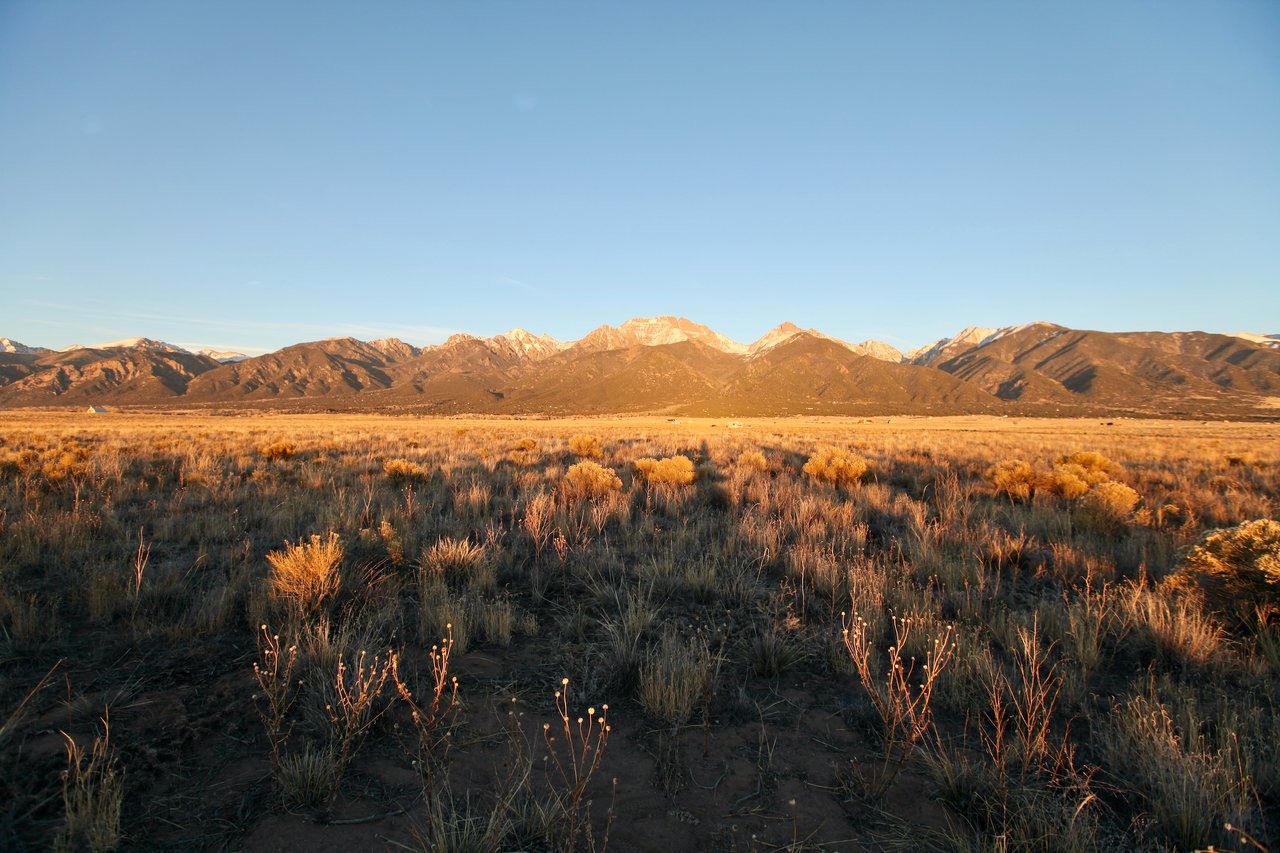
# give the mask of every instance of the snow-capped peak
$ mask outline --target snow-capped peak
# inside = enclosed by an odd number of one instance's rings
[[[548,334],[536,335],[520,328],[515,328],[508,332],[488,339],[490,345],[506,349],[517,357],[538,360],[548,357],[564,349],[567,345]]]
[[[575,346],[596,349],[620,349],[635,346],[658,346],[693,341],[733,354],[745,354],[749,348],[707,327],[684,318],[667,315],[649,318],[632,318],[616,328],[608,325],[598,327],[576,342]]]
[[[43,348],[32,347],[6,337],[0,337],[0,352],[18,354],[32,354],[41,352]]]
[[[60,351],[65,352],[81,349],[117,349],[138,348],[158,352],[167,352],[191,354],[189,350],[167,342],[143,337],[133,337],[109,342],[86,345],[74,344],[64,348]]]
[[[941,339],[905,353],[902,358],[903,361],[921,365],[931,365],[945,360],[961,350],[984,345],[1012,334],[1031,328],[1049,324],[1038,321],[1034,322],[997,328],[987,327],[967,327],[953,337]]]
[[[882,341],[869,340],[854,344],[832,336],[813,328],[803,329],[791,322],[784,322],[768,332],[749,347],[748,354],[753,357],[769,351],[799,335],[803,334],[833,342],[855,353],[883,360],[895,362],[901,360],[901,354],[897,349]]]
[[[204,355],[221,363],[232,363],[246,360],[251,357],[246,354],[234,351],[224,351],[207,348],[202,348],[197,350],[197,354]]]
[[[747,352],[747,347],[708,327],[681,317],[665,315],[651,318],[634,318],[624,322],[617,331],[641,344],[651,346],[678,343],[689,340],[693,340],[726,352],[741,354]]]
[[[369,346],[387,356],[398,358],[407,358],[418,355],[422,350],[405,342],[398,338],[392,337],[372,340],[366,342]]]
[[[1280,349],[1280,334],[1261,334],[1245,332],[1237,332],[1230,336],[1243,339],[1250,342],[1264,347]]]

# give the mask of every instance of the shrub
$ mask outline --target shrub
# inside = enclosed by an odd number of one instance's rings
[[[1245,620],[1259,613],[1265,618],[1280,611],[1280,522],[1260,518],[1230,528],[1210,530],[1189,550],[1178,571],[1164,582],[1174,591],[1196,591],[1203,595],[1207,606],[1212,610],[1233,614]]]
[[[88,450],[81,447],[73,447],[60,453],[57,459],[43,463],[42,472],[47,480],[51,482],[59,482],[70,479],[78,479],[84,477],[87,473]]]
[[[394,482],[401,484],[429,479],[430,473],[426,468],[419,464],[405,459],[391,459],[384,462],[383,468],[384,474]]]
[[[571,466],[564,476],[566,489],[571,496],[581,498],[589,498],[599,496],[621,489],[622,484],[614,469],[603,467],[591,461],[584,461]]]
[[[571,436],[568,443],[570,451],[579,457],[585,459],[601,458],[602,450],[598,437],[582,434]]]
[[[1123,468],[1102,454],[1094,451],[1084,451],[1061,457],[1056,464],[1077,466],[1082,470],[1084,479],[1091,485],[1113,479],[1123,472]]]
[[[640,480],[648,485],[656,485],[679,486],[691,484],[695,478],[695,471],[693,461],[681,454],[672,457],[659,459],[651,458],[643,458],[635,461],[636,475]]]
[[[517,441],[511,448],[512,452],[522,454],[530,454],[539,451],[539,444],[535,439],[528,437],[524,437]]]
[[[1081,500],[1084,520],[1087,524],[1099,529],[1114,529],[1123,525],[1131,515],[1139,500],[1138,492],[1128,486],[1118,482],[1106,481],[1092,486]]]
[[[736,466],[743,469],[763,472],[769,470],[769,465],[767,460],[763,453],[757,450],[751,450],[740,453],[735,462]]]
[[[1077,464],[1060,462],[1037,483],[1037,487],[1068,500],[1073,500],[1081,497],[1088,492],[1090,485],[1087,471]]]
[[[1037,482],[1037,475],[1032,465],[1022,460],[1004,460],[987,469],[984,475],[994,488],[997,495],[1003,493],[1016,500],[1028,500]]]
[[[868,469],[867,461],[853,452],[836,448],[824,448],[814,453],[803,467],[803,471],[816,480],[837,485],[852,485],[858,483]]]
[[[269,460],[279,460],[289,458],[296,454],[297,448],[295,444],[283,441],[280,441],[263,445],[258,448],[258,452],[264,457]]]
[[[315,612],[329,599],[337,595],[340,584],[339,568],[344,552],[336,532],[330,532],[326,540],[314,534],[309,542],[287,543],[285,549],[268,553],[266,557],[272,568],[269,579],[272,591],[276,597],[293,601],[303,615]]]

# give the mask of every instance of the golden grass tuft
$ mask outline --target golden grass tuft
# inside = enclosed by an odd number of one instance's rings
[[[397,458],[385,461],[383,467],[384,474],[395,483],[402,484],[425,481],[430,479],[430,471],[422,465],[405,459]]]
[[[308,542],[286,543],[285,550],[269,552],[266,558],[272,569],[269,580],[272,593],[276,598],[293,602],[303,616],[313,614],[338,594],[340,586],[340,566],[344,552],[337,533],[331,531],[325,539],[313,534]]]

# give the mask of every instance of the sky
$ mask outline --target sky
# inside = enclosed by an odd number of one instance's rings
[[[489,336],[517,326],[567,340],[635,316],[682,315],[749,342],[786,319],[854,342],[874,337],[906,349],[975,326],[1046,320],[1081,329],[1280,332],[1280,4],[1273,0],[784,2],[263,2],[0,0],[0,336],[51,348],[138,336],[253,353],[340,334],[434,344],[457,330]]]

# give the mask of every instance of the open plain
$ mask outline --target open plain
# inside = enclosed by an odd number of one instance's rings
[[[1277,849],[1280,845],[1280,647],[1272,563],[1280,484],[1280,424],[1032,418],[507,419],[163,412],[93,414],[10,410],[0,424],[0,806],[3,849],[276,850],[994,850]]]

